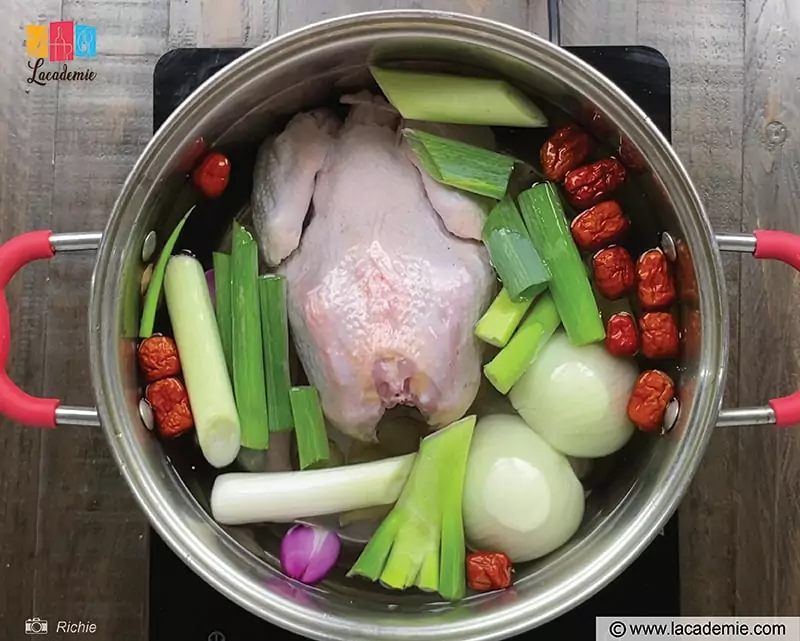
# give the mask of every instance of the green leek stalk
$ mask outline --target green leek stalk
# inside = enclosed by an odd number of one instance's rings
[[[371,66],[371,73],[389,102],[399,111],[404,119],[471,125],[482,125],[538,128],[547,126],[547,119],[540,109],[520,91],[503,80],[382,68]]]
[[[201,264],[191,256],[177,255],[170,258],[165,271],[164,286],[166,303],[180,357],[181,366],[200,448],[207,461],[216,468],[222,468],[232,463],[240,451],[241,433],[239,418],[206,279]]]
[[[586,269],[571,235],[557,189],[552,183],[540,183],[520,194],[519,203],[523,218],[533,241],[540,255],[549,268],[552,276],[549,288],[568,337],[573,345],[579,346],[601,341],[605,338],[605,330]]]
[[[379,527],[349,572],[347,576],[362,576],[394,589],[403,589],[414,586],[427,591],[436,591],[445,599],[455,601],[464,597],[466,591],[465,576],[465,547],[462,512],[462,499],[467,459],[477,417],[472,414],[423,439],[409,477],[395,505]]]
[[[183,217],[169,236],[155,265],[144,299],[143,311],[139,331],[139,338],[147,338],[153,335],[155,319],[158,308],[162,290],[166,267],[178,238],[189,216],[195,208],[193,206]]]
[[[561,323],[553,298],[549,292],[545,292],[535,303],[530,313],[505,347],[488,363],[484,367],[484,375],[501,394],[507,394],[515,383],[519,380],[535,360],[540,351]]]
[[[229,254],[214,252],[212,256],[215,282],[215,312],[224,353],[229,373],[231,376],[233,371],[232,362],[232,335],[231,312],[231,259]]]
[[[524,299],[519,302],[512,301],[507,289],[503,287],[490,306],[477,323],[474,332],[477,337],[484,342],[494,346],[502,348],[508,343],[536,296],[546,289],[546,284],[542,283],[530,289],[528,293],[533,298]]]
[[[233,382],[242,431],[242,446],[249,449],[268,450],[269,440],[266,389],[264,369],[258,286],[258,262],[257,245],[251,234],[234,220],[231,261],[232,341]]]
[[[491,211],[482,229],[482,238],[497,273],[512,301],[519,302],[532,299],[537,290],[537,286],[550,280],[551,274],[538,253],[516,205],[510,196],[506,196]]]
[[[499,200],[505,195],[516,160],[512,157],[465,143],[441,137],[419,130],[404,128],[402,132],[416,156],[422,169],[438,182],[465,191]]]
[[[299,462],[301,470],[311,468],[324,467],[330,456],[330,448],[318,390],[309,386],[295,387],[290,390],[290,401],[296,436]]]
[[[284,277],[272,273],[259,277],[259,292],[266,386],[268,403],[267,409],[269,431],[274,432],[291,430],[293,426],[292,412],[290,399],[289,341],[286,296],[286,281]]]

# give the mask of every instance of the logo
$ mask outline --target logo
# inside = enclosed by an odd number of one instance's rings
[[[96,47],[96,28],[71,21],[49,22],[49,25],[27,25],[25,45],[26,55],[35,60],[29,60],[27,66],[31,72],[27,83],[44,86],[51,80],[73,81],[93,81],[97,74],[90,70],[70,70],[66,63],[78,59],[94,58],[97,54]],[[46,62],[65,63],[55,71],[48,71],[43,68]]]
[[[48,633],[48,623],[46,620],[42,620],[37,617],[34,617],[25,621],[25,635],[44,635]]]

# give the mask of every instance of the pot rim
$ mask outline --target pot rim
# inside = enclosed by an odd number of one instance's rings
[[[295,633],[317,639],[367,640],[372,638],[429,640],[453,638],[483,641],[506,638],[552,620],[586,600],[614,579],[642,552],[676,510],[701,462],[721,407],[728,359],[728,311],[721,257],[700,197],[671,145],[642,110],[607,78],[573,55],[535,34],[492,20],[451,12],[427,10],[389,10],[364,12],[326,20],[283,34],[249,51],[201,85],[172,113],[146,146],[132,168],[115,203],[100,244],[92,280],[89,316],[89,345],[92,378],[100,419],[118,467],[153,528],[181,559],[211,586],[245,609]],[[163,147],[184,141],[188,117],[225,96],[250,64],[277,64],[293,51],[337,34],[344,37],[390,30],[394,33],[410,32],[454,38],[486,47],[549,70],[606,113],[641,150],[668,189],[693,257],[701,297],[699,305],[703,335],[693,416],[680,445],[681,451],[656,497],[593,562],[587,572],[564,582],[541,613],[528,613],[525,600],[505,606],[500,612],[464,622],[455,621],[428,626],[355,629],[351,620],[337,615],[325,616],[259,586],[253,577],[234,570],[214,556],[216,546],[177,518],[158,488],[158,482],[143,471],[141,450],[117,373],[122,369],[119,329],[121,325],[118,285],[130,242],[126,241],[141,215],[123,217],[141,184],[164,159]],[[233,543],[219,526],[215,526],[225,548]]]

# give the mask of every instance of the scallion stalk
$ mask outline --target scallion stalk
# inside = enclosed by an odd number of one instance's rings
[[[292,388],[290,392],[291,407],[297,441],[298,456],[301,470],[322,465],[329,459],[330,451],[326,428],[318,391],[315,387],[307,386]]]
[[[227,254],[214,252],[212,256],[215,280],[215,313],[229,374],[233,374],[232,359],[231,290],[231,257]]]
[[[430,591],[436,591],[447,600],[453,601],[463,598],[466,590],[465,577],[465,547],[462,514],[463,485],[468,454],[476,421],[476,416],[468,416],[423,439],[409,477],[393,509],[383,521],[349,572],[347,576],[362,576],[394,589],[403,589],[413,586]]]
[[[154,268],[144,299],[143,310],[139,332],[139,338],[147,338],[153,335],[155,319],[158,308],[162,290],[166,267],[178,238],[189,216],[195,208],[193,206],[182,218],[168,237]]]
[[[268,449],[269,441],[266,389],[264,369],[258,286],[258,252],[256,243],[251,234],[234,220],[231,260],[232,346],[233,382],[242,431],[242,447],[259,450]]]
[[[404,119],[460,124],[541,128],[548,125],[547,119],[540,109],[524,94],[503,80],[469,77],[454,75],[380,68],[372,66],[370,71],[389,102],[400,112]]]
[[[571,235],[557,189],[552,183],[540,183],[520,194],[519,203],[522,216],[539,254],[548,266],[552,276],[549,285],[549,289],[568,337],[573,344],[578,346],[601,341],[605,338],[605,330],[586,269]]]
[[[519,302],[532,299],[537,290],[536,286],[549,281],[551,277],[550,272],[542,260],[525,226],[517,206],[510,196],[505,196],[491,211],[483,227],[482,239],[488,251],[495,269],[512,301]]]
[[[240,422],[205,276],[201,264],[191,256],[177,255],[170,258],[165,271],[164,286],[166,303],[173,330],[200,447],[205,458],[213,467],[222,468],[233,462],[240,450],[241,438]]]
[[[406,128],[402,132],[419,161],[420,166],[436,181],[458,189],[499,200],[505,195],[510,177],[516,161],[512,157],[461,142],[437,136],[423,131]]]
[[[496,389],[503,394],[508,394],[511,388],[522,376],[534,361],[543,346],[550,338],[561,323],[554,301],[548,291],[540,296],[527,316],[506,346],[488,363],[484,367],[484,374]]]
[[[286,297],[286,279],[282,276],[274,274],[259,276],[259,293],[263,342],[265,376],[268,402],[267,408],[269,431],[274,432],[291,430],[293,426],[292,410],[290,399],[289,342]]]
[[[546,289],[547,285],[542,283],[531,288],[528,294],[532,299],[524,299],[519,302],[512,301],[507,289],[503,287],[490,306],[477,323],[474,332],[479,339],[491,345],[502,348],[508,343],[536,296]]]

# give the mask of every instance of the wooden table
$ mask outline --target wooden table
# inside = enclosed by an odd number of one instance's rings
[[[0,238],[34,229],[101,230],[122,182],[151,133],[151,73],[158,56],[175,46],[255,45],[272,36],[334,14],[388,7],[441,8],[478,14],[544,33],[544,0],[124,0],[6,0],[0,9]],[[800,3],[784,0],[561,0],[562,44],[649,44],[665,53],[673,67],[673,142],[701,191],[717,230],[735,231],[766,227],[800,232],[800,35]],[[96,641],[146,641],[147,607],[147,524],[120,477],[99,430],[70,428],[49,432],[2,424],[0,431],[0,639],[22,638],[24,620],[33,614],[50,619],[90,620],[98,625]],[[686,614],[800,615],[800,432],[749,428],[718,432],[681,511],[683,603]],[[27,268],[11,285],[10,306],[14,334],[10,375],[28,392],[61,398],[69,404],[90,404],[85,325],[92,257],[65,256]],[[732,314],[732,357],[725,404],[759,405],[800,385],[800,327],[795,320],[800,300],[800,278],[784,267],[733,256],[726,262]],[[60,18],[97,26],[99,56],[90,62],[98,77],[93,83],[37,86],[26,83],[25,26]]]

